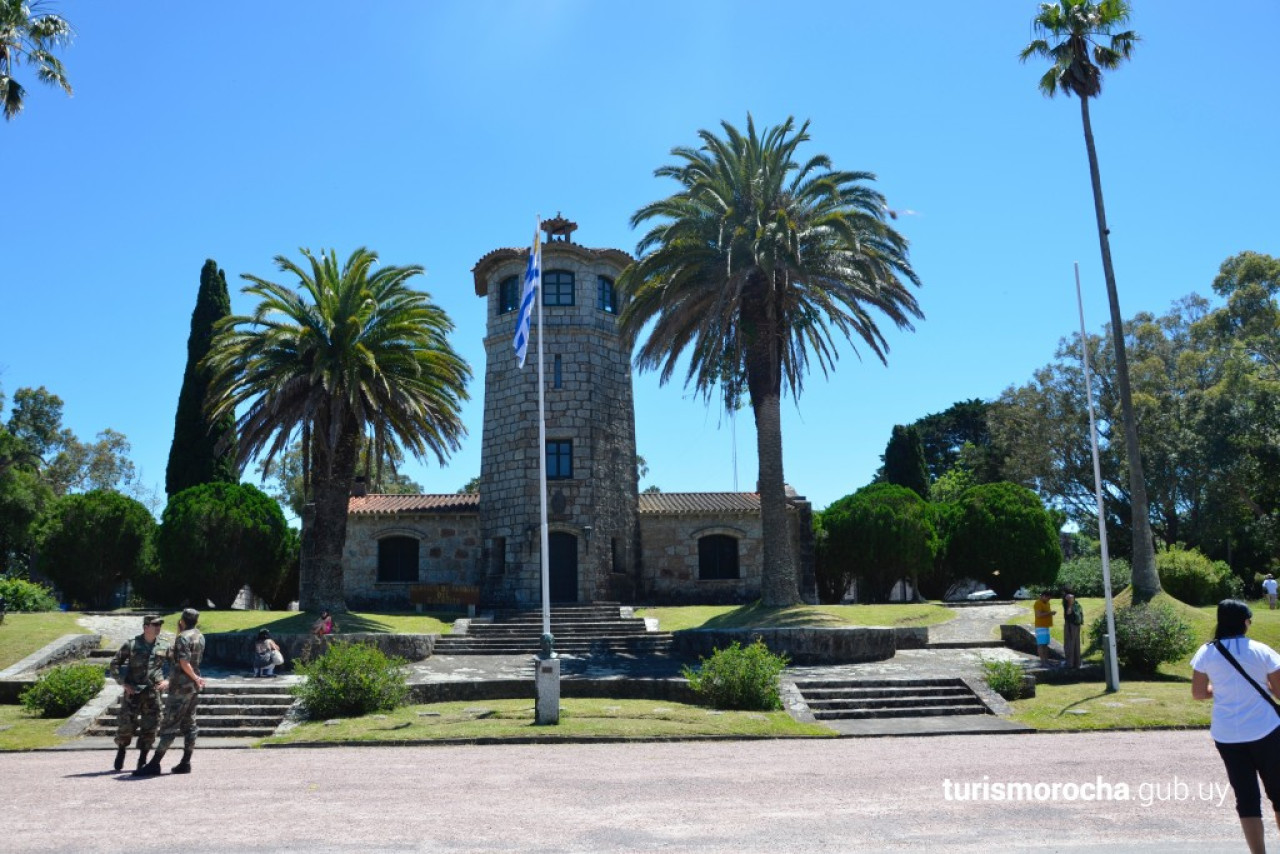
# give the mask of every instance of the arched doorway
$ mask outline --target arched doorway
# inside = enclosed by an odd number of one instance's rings
[[[551,532],[549,538],[549,576],[550,598],[553,603],[576,603],[578,598],[577,536],[563,532]]]

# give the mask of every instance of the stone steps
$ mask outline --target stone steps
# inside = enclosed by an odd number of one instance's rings
[[[294,701],[293,696],[277,685],[241,684],[209,680],[201,696],[196,715],[201,737],[263,737],[271,735],[284,719]],[[115,701],[84,733],[88,736],[114,736],[120,704]]]
[[[670,633],[649,632],[643,618],[623,617],[618,603],[597,603],[592,605],[553,607],[550,614],[550,626],[557,652],[575,655],[670,655],[672,641]],[[467,634],[444,635],[436,643],[432,655],[520,655],[537,653],[540,648],[543,622],[541,610],[498,610],[490,622],[471,621]]]
[[[796,686],[815,718],[819,720],[855,720],[954,715],[970,715],[991,714],[990,710],[962,679],[925,679],[892,680],[813,680],[797,681]]]

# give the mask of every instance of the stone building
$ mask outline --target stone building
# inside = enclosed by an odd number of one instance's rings
[[[571,240],[577,225],[558,216],[543,223],[542,292],[550,589],[552,602],[737,602],[755,600],[760,593],[761,529],[757,493],[664,493],[639,495],[630,350],[618,332],[616,278],[633,259],[620,249],[590,249]],[[345,567],[347,602],[391,607],[430,597],[447,586],[474,588],[484,604],[532,607],[541,603],[536,336],[530,341],[525,369],[519,370],[512,345],[528,248],[502,248],[486,254],[473,268],[475,291],[486,305],[484,414],[480,495],[356,495],[351,499]],[[801,568],[802,592],[812,591],[813,567],[809,503],[791,495],[793,543]]]

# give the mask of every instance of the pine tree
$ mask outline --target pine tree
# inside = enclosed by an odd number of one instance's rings
[[[209,350],[216,322],[230,314],[230,300],[224,273],[212,259],[206,261],[201,272],[199,292],[192,316],[188,345],[188,358],[175,420],[175,431],[166,474],[166,493],[170,496],[192,486],[213,482],[237,483],[239,479],[235,461],[234,417],[229,413],[212,422],[206,417],[203,405],[208,391],[208,375],[198,367]]]
[[[895,425],[884,454],[884,481],[909,488],[922,498],[928,501],[929,491],[929,477],[920,432],[913,426]]]

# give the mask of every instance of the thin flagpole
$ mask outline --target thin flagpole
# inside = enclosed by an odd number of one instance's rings
[[[539,487],[540,507],[540,539],[542,626],[545,653],[551,654],[553,648],[547,640],[551,638],[549,578],[549,537],[548,526],[545,421],[545,364],[543,334],[542,269],[539,263],[538,268],[539,283],[537,288],[538,366]],[[540,231],[540,215],[537,221],[537,227]]]
[[[1119,691],[1119,680],[1116,650],[1114,610],[1108,548],[1100,470],[1100,465],[1087,344],[1087,336],[1084,317],[1078,262],[1074,266],[1081,331],[1081,346],[1090,428],[1090,435],[1093,463],[1104,586],[1107,634],[1107,641],[1104,654],[1107,658],[1107,691]]]

